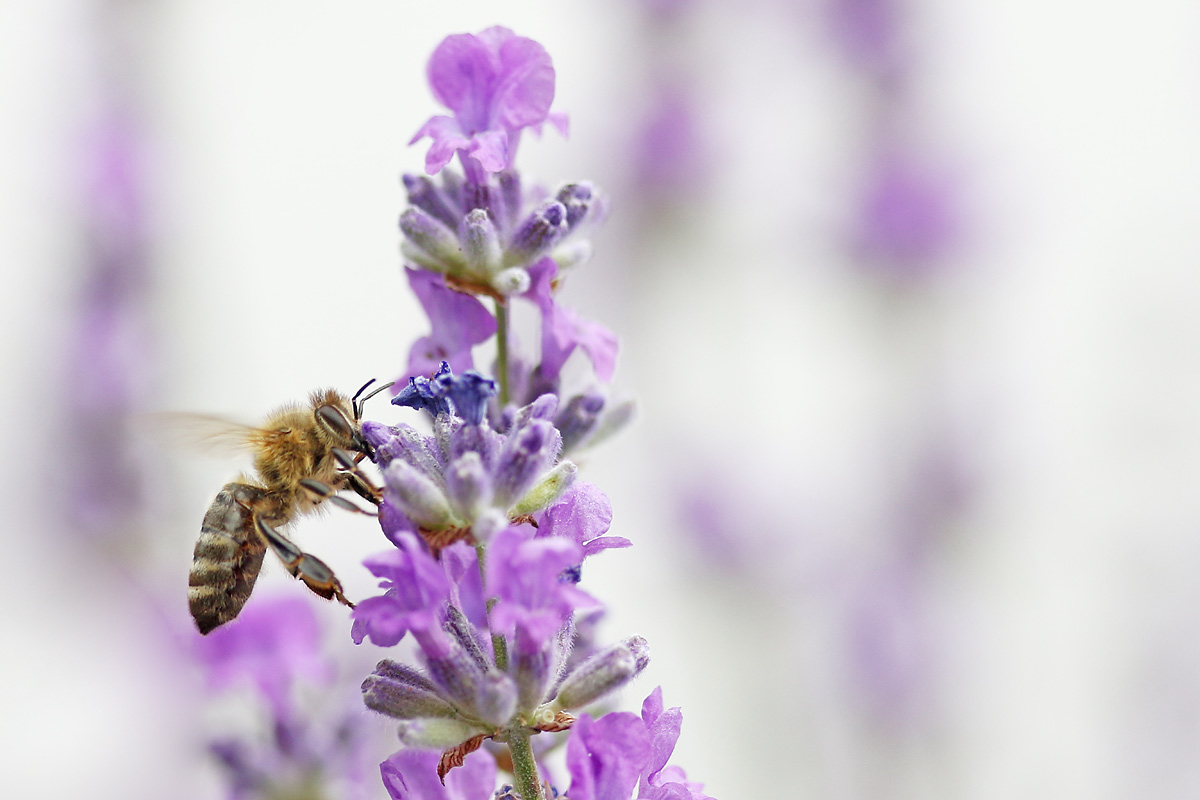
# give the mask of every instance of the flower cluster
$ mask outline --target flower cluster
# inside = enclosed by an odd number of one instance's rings
[[[616,368],[617,339],[610,331],[561,304],[558,294],[565,276],[588,260],[590,247],[580,232],[604,216],[607,200],[589,181],[570,182],[551,192],[525,187],[514,163],[521,133],[549,122],[566,133],[565,118],[552,113],[555,73],[550,57],[539,44],[500,27],[446,38],[430,59],[428,75],[435,97],[453,113],[432,118],[413,139],[432,138],[424,176],[405,175],[409,206],[399,218],[408,282],[430,318],[431,332],[414,344],[392,403],[422,413],[409,424],[362,423],[383,478],[378,519],[392,548],[365,561],[383,590],[354,609],[352,639],[390,648],[410,636],[418,648],[418,664],[385,658],[361,685],[367,707],[396,720],[402,749],[380,765],[384,784],[392,798],[489,798],[502,770],[513,775],[497,796],[546,798],[565,788],[572,800],[705,797],[678,768],[666,766],[682,722],[678,708],[664,711],[657,688],[646,701],[641,716],[616,712],[594,719],[584,710],[635,680],[649,663],[649,645],[637,635],[604,647],[591,644],[602,604],[580,588],[584,560],[600,551],[630,546],[628,539],[608,535],[613,512],[602,491],[583,480],[569,454],[601,440],[629,420],[632,404],[610,402],[608,387]],[[524,302],[541,326],[537,353],[519,351],[510,333],[510,312]],[[589,362],[596,384],[576,394],[564,390],[564,366],[577,351]],[[545,779],[545,757],[565,743],[570,786],[558,788]],[[492,374],[478,372],[475,350],[495,342]],[[449,167],[456,155],[462,172]]]

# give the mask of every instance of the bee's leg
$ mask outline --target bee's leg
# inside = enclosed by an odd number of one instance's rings
[[[338,490],[326,484],[314,479],[303,479],[298,483],[307,491],[322,501],[327,500],[340,508],[350,511],[370,516],[378,516],[375,512],[360,508],[352,502],[338,495]]]
[[[355,605],[345,597],[340,583],[329,566],[319,559],[302,551],[292,542],[260,517],[255,519],[257,530],[291,574],[302,581],[313,592],[326,599],[335,599],[352,609]]]
[[[362,471],[358,465],[364,455],[338,448],[333,448],[332,453],[341,468],[340,474],[344,476],[348,487],[372,504],[379,505],[382,501],[381,492]]]

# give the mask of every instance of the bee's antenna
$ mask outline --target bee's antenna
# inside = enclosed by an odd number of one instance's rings
[[[375,388],[369,393],[364,396],[361,396],[365,390],[377,380],[373,378],[363,385],[355,394],[352,399],[352,406],[355,416],[356,421],[360,420],[365,406],[365,402],[373,397],[377,394],[394,385],[394,381],[386,383]]]

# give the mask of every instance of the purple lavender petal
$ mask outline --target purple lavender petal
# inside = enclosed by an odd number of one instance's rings
[[[632,542],[622,537],[604,537],[611,525],[612,511],[607,496],[593,484],[578,480],[554,504],[538,515],[538,537],[553,536],[562,536],[582,546],[585,557],[609,548],[629,547]]]
[[[561,537],[532,539],[521,528],[513,526],[497,534],[490,546],[487,564],[487,585],[499,599],[489,615],[493,630],[507,635],[516,634],[517,650],[524,652],[536,652],[550,645],[565,622],[576,609],[588,609],[598,605],[594,598],[560,579],[564,571],[580,562],[582,555],[581,547]]]
[[[572,727],[567,747],[567,765],[572,778],[568,794],[572,800],[629,800],[646,762],[650,738],[643,722],[635,714],[615,711],[597,720],[583,714]]]
[[[534,40],[517,36],[509,29],[497,26],[475,34],[457,34],[446,37],[437,47],[428,62],[427,75],[434,97],[453,112],[453,117],[437,116],[428,121],[413,138],[413,142],[427,136],[434,140],[426,157],[426,171],[433,175],[445,166],[456,151],[460,153],[465,171],[475,183],[485,176],[475,174],[480,166],[485,173],[498,172],[512,166],[521,130],[526,127],[538,127],[549,118],[555,91],[555,73],[550,55]],[[566,125],[559,114],[549,120],[561,129]]]
[[[557,264],[547,256],[530,267],[531,287],[523,296],[536,304],[541,312],[542,322],[541,340],[542,348],[540,369],[543,380],[556,381],[567,358],[579,346],[591,361],[597,378],[604,382],[611,381],[615,370],[618,342],[615,334],[598,324],[579,317],[573,310],[561,307],[553,299],[552,281],[557,271]]]
[[[410,534],[398,534],[397,549],[365,559],[364,564],[376,576],[382,578],[381,587],[386,589],[385,594],[362,601],[353,611],[352,639],[359,645],[368,636],[376,645],[391,646],[399,642],[407,632],[411,632],[425,650],[441,654],[449,644],[441,629],[440,611],[450,595],[450,583],[441,567],[426,551],[418,538]]]
[[[496,774],[495,759],[485,751],[477,751],[467,756],[462,766],[448,772],[443,786],[437,775],[437,767],[440,756],[437,752],[425,750],[401,750],[379,765],[384,787],[393,800],[487,800],[495,790]]]
[[[431,322],[431,334],[415,343],[410,353],[406,377],[423,376],[435,373],[445,360],[455,372],[463,372],[473,368],[472,347],[489,339],[496,331],[496,321],[476,297],[449,289],[441,275],[423,270],[406,268],[410,286],[420,301]]]
[[[646,780],[652,783],[659,772],[665,767],[671,756],[681,731],[682,721],[682,712],[677,706],[664,711],[661,687],[656,687],[643,703],[642,718],[651,737],[650,757],[646,767]]]

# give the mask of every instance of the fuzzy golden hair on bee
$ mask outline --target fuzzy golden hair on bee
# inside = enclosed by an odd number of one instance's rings
[[[333,388],[313,391],[307,404],[286,404],[272,411],[260,426],[241,426],[229,422],[211,438],[235,442],[252,455],[253,471],[225,485],[213,500],[202,522],[189,575],[189,611],[203,635],[236,617],[250,597],[267,549],[272,550],[288,571],[319,596],[352,606],[334,573],[323,561],[301,550],[279,530],[301,515],[315,511],[325,500],[360,513],[372,514],[337,494],[348,489],[374,505],[380,504],[380,492],[358,468],[359,462],[373,454],[361,431],[362,403],[391,384],[377,387],[364,396],[371,380],[350,399]]]

